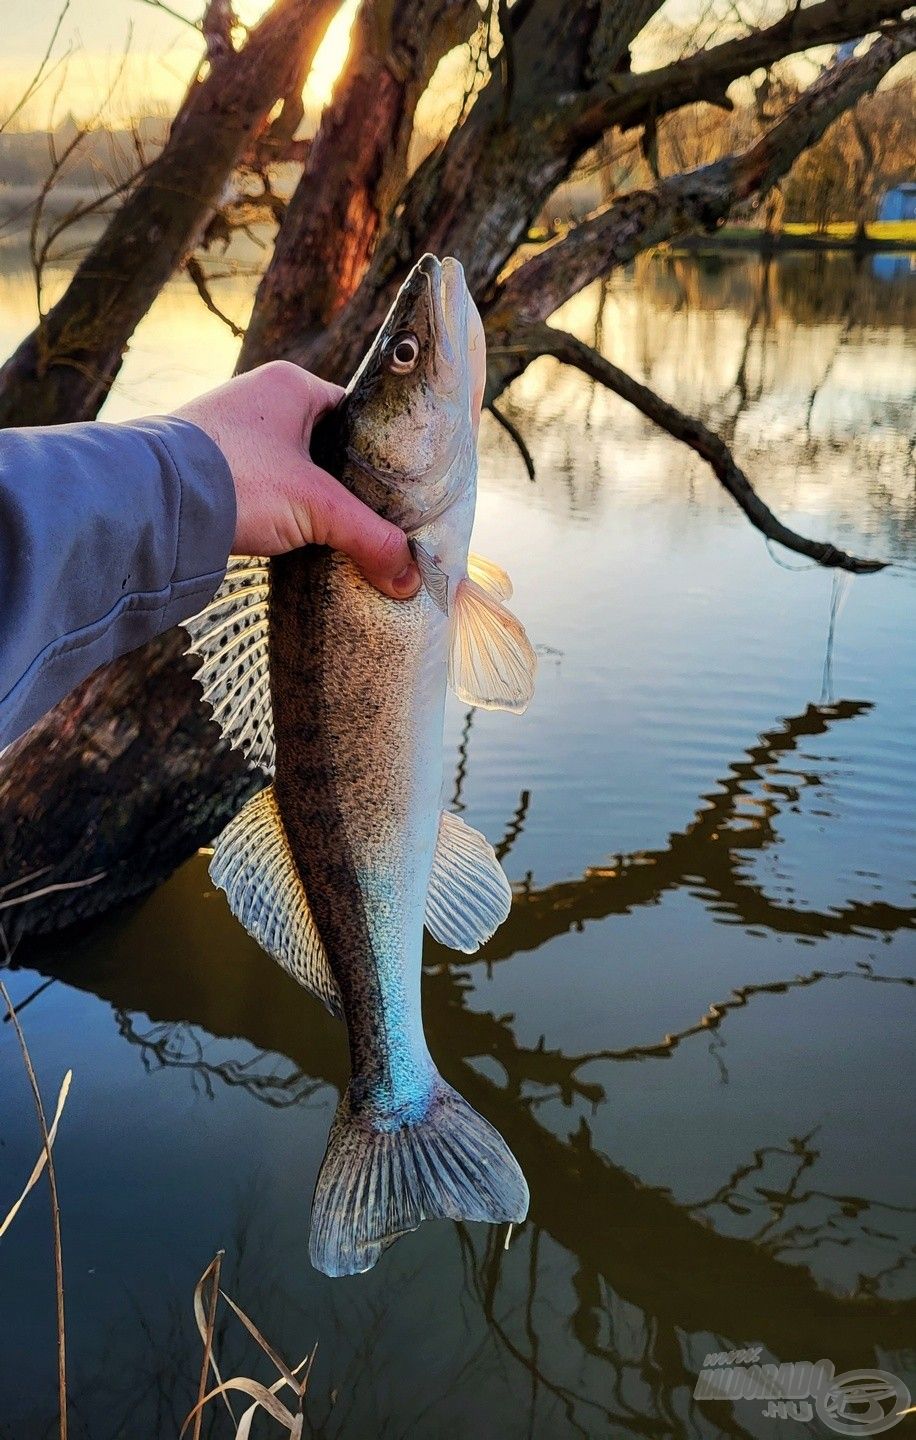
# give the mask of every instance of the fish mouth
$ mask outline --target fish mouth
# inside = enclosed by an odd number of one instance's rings
[[[453,257],[447,257],[440,261],[434,254],[427,253],[417,263],[416,270],[425,278],[431,307],[431,323],[435,340],[434,367],[437,381],[445,391],[454,391],[462,381],[462,358],[467,338],[467,318],[469,294],[462,264]]]

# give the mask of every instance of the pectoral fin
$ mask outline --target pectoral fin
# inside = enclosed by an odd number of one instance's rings
[[[225,891],[232,912],[269,955],[306,988],[316,995],[336,1017],[342,1015],[340,994],[290,849],[272,785],[250,800],[219,837],[208,872],[216,885]]]
[[[449,615],[449,576],[439,565],[433,555],[421,544],[412,538],[407,542],[419,570],[423,585],[443,614]]]
[[[511,889],[493,848],[483,835],[451,812],[441,813],[436,851],[427,895],[425,922],[431,934],[442,944],[465,953],[474,953],[495,931],[508,915],[511,905]]]
[[[537,658],[522,625],[496,598],[478,583],[468,577],[457,585],[452,607],[453,624],[449,660],[449,681],[456,694],[468,704],[490,709],[503,709],[522,714],[532,698]]]

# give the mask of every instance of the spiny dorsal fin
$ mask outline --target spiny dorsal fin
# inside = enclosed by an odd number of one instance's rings
[[[472,579],[464,579],[457,585],[452,606],[452,631],[449,660],[449,682],[459,698],[469,704],[489,709],[501,709],[522,713],[532,699],[537,658],[521,623],[490,593]]]
[[[503,568],[482,556],[473,552],[468,554],[467,565],[467,577],[496,599],[505,603],[512,597],[513,589],[511,579]]]
[[[203,698],[211,705],[214,719],[229,745],[242,751],[250,763],[272,775],[276,763],[268,663],[268,611],[269,577],[268,561],[260,557],[235,557],[230,562],[225,578],[211,603],[184,625],[192,640],[192,651],[200,655],[203,662],[195,675],[203,689]]]
[[[512,899],[509,883],[492,847],[483,835],[453,813],[443,811],[440,820],[437,843],[427,896],[425,922],[431,934],[442,944],[465,953],[474,953],[495,931],[508,915]]]
[[[215,884],[225,891],[232,912],[269,955],[305,987],[314,993],[336,1017],[342,1015],[340,995],[287,840],[272,785],[250,800],[219,837],[208,872]]]

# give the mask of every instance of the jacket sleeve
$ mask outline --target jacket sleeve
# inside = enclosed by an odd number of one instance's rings
[[[221,451],[196,425],[174,418],[151,418],[129,425],[94,423],[0,431],[0,749],[9,743],[101,664],[128,651],[202,609],[223,578],[237,519],[232,475]]]

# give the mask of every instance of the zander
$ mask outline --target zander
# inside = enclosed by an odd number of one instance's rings
[[[485,374],[485,334],[458,261],[427,255],[415,266],[339,406],[314,429],[312,455],[362,500],[407,531],[424,583],[413,601],[391,601],[368,584],[346,556],[312,546],[279,558],[234,560],[214,601],[187,626],[202,663],[197,675],[226,740],[273,777],[273,784],[247,804],[218,840],[209,872],[241,922],[271,956],[347,1022],[352,1076],[335,1118],[313,1199],[310,1250],[314,1266],[332,1276],[370,1269],[388,1244],[429,1217],[519,1223],[528,1211],[525,1177],[499,1134],[441,1078],[429,1053],[423,1031],[420,990],[423,926],[443,944],[472,954],[508,915],[510,887],[489,842],[455,815],[441,810],[443,725],[447,682],[469,704],[522,712],[531,698],[536,660],[523,628],[504,606],[512,587],[501,569],[467,553],[476,499],[476,442]]]

